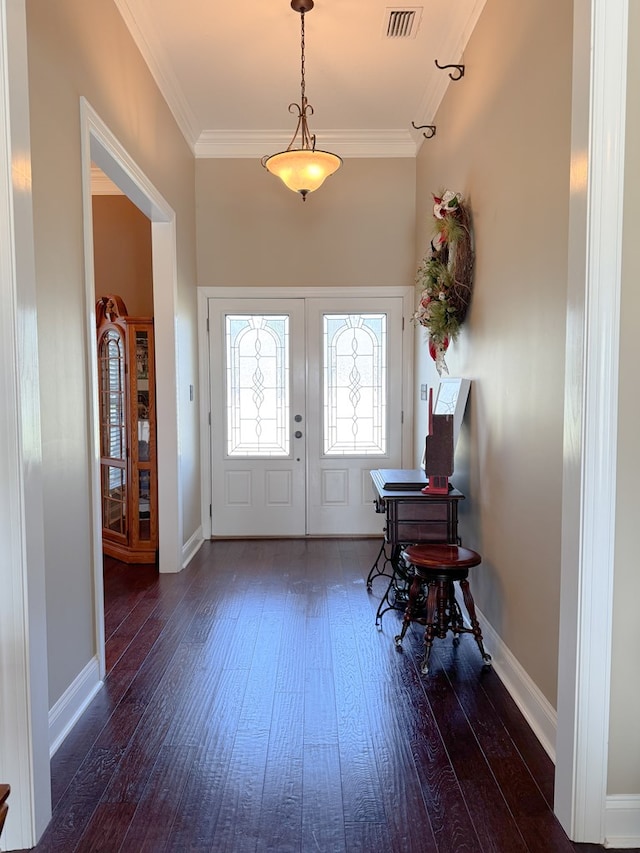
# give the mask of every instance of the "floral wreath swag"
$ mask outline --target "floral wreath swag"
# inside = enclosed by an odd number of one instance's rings
[[[417,285],[420,289],[419,306],[412,319],[428,330],[429,350],[439,374],[448,373],[445,356],[449,343],[456,340],[467,312],[471,297],[474,259],[470,215],[461,195],[448,190],[438,196],[434,196],[434,234],[429,251],[422,260],[417,275]]]

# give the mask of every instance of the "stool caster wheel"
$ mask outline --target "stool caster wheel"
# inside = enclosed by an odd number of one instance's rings
[[[394,638],[394,642],[397,649],[401,651],[402,649],[402,642],[403,638],[402,635],[396,635]]]
[[[367,591],[367,592],[371,593],[372,591],[372,585],[370,581],[368,581],[366,585]]]
[[[483,666],[487,668],[493,667],[492,666],[492,660],[491,656],[487,653],[486,652],[483,656]]]
[[[427,675],[429,671],[429,661],[425,659],[422,663],[420,667],[420,671],[422,675]]]

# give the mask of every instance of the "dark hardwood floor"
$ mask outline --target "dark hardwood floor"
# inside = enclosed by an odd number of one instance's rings
[[[153,568],[105,561],[105,584],[108,675],[104,687],[52,759],[53,819],[35,851],[130,853],[172,851],[310,853],[564,853],[601,851],[597,845],[572,845],[552,814],[553,766],[493,671],[484,669],[473,638],[465,634],[456,648],[450,639],[435,641],[430,675],[419,675],[423,631],[412,627],[401,654],[393,646],[399,615],[386,613],[379,633],[373,617],[385,582],[379,578],[368,595],[364,580],[379,548],[379,540],[333,540],[207,541],[184,573],[158,576]]]

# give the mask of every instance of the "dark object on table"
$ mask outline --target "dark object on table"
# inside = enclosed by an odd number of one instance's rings
[[[425,450],[425,474],[429,483],[421,490],[426,494],[442,494],[447,492],[449,488],[449,478],[454,472],[454,447],[453,434],[454,418],[451,414],[434,415],[433,410],[432,388],[429,394],[429,426]]]

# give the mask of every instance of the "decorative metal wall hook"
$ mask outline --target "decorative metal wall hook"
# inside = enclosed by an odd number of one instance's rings
[[[436,58],[435,63],[436,67],[441,70],[449,69],[452,68],[457,70],[457,74],[450,72],[449,76],[452,81],[458,81],[464,76],[465,72],[465,64],[454,64],[440,65]]]
[[[418,126],[412,121],[411,123],[413,128],[417,130],[423,130],[425,129],[429,132],[423,132],[424,139],[429,139],[435,136],[436,132],[436,125],[426,125]]]

